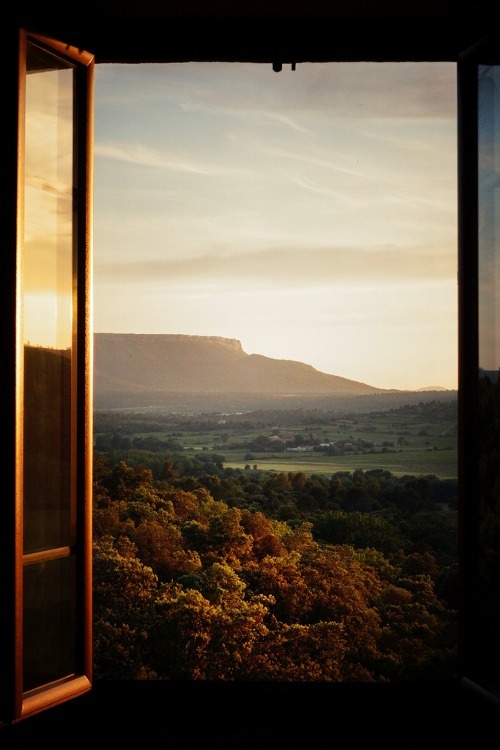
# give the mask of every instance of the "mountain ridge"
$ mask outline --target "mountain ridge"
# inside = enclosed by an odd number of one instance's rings
[[[394,389],[382,389],[368,384],[319,371],[310,365],[299,361],[275,359],[258,354],[249,354],[244,351],[239,340],[217,336],[172,334],[94,333],[94,403],[96,408],[121,408],[146,405],[160,407],[187,408],[194,403],[214,408],[223,408],[226,402],[235,408],[274,403],[293,405],[327,399],[341,399],[403,393]]]

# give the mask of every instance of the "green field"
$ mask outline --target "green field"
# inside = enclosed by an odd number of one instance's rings
[[[433,474],[440,479],[457,479],[457,455],[456,448],[444,451],[405,451],[401,453],[363,454],[340,456],[331,456],[313,455],[309,453],[299,454],[258,455],[251,462],[240,459],[233,459],[226,452],[224,466],[235,469],[242,469],[250,463],[252,468],[256,466],[263,471],[302,471],[306,474],[324,474],[329,475],[339,471],[353,471],[358,468],[366,471],[370,469],[385,469],[396,476],[402,476],[406,474],[419,475]]]
[[[341,471],[384,469],[395,475],[434,475],[441,479],[457,479],[457,424],[456,401],[437,401],[366,414],[340,415],[319,411],[261,412],[238,414],[181,415],[157,412],[108,411],[95,413],[94,429],[96,448],[102,452],[123,450],[124,458],[132,452],[142,450],[157,454],[178,453],[216,455],[222,458],[224,467],[246,470],[278,471],[328,475]]]
[[[258,469],[265,471],[290,472],[303,472],[308,475],[330,475],[337,472],[346,471],[351,472],[357,469],[367,470],[374,469],[383,469],[389,471],[396,476],[411,475],[434,475],[441,479],[457,479],[457,455],[456,448],[444,451],[435,451],[431,450],[396,453],[376,454],[362,454],[338,456],[323,456],[319,454],[302,454],[256,455],[251,462],[251,469],[256,465]],[[224,466],[229,468],[242,469],[250,462],[233,457],[226,451]]]

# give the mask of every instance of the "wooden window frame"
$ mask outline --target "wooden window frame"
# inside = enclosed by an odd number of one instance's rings
[[[48,37],[21,29],[18,36],[17,59],[17,150],[16,155],[14,253],[3,260],[0,271],[4,271],[12,286],[8,299],[12,311],[6,315],[2,342],[9,354],[4,383],[8,391],[5,410],[6,426],[15,437],[7,450],[7,479],[5,501],[0,505],[1,549],[0,589],[3,593],[0,622],[4,635],[0,647],[0,722],[14,722],[88,691],[92,683],[92,537],[91,525],[92,473],[92,327],[91,310],[92,288],[93,112],[94,56]],[[26,56],[28,44],[33,44],[73,68],[74,100],[73,120],[74,160],[73,238],[75,261],[73,275],[73,298],[76,310],[75,330],[76,342],[73,403],[70,420],[74,428],[76,530],[74,550],[76,562],[76,672],[28,691],[23,690],[23,374],[24,344],[21,340],[21,293],[20,282],[23,251],[24,192],[24,147]],[[57,551],[44,556],[51,560]]]

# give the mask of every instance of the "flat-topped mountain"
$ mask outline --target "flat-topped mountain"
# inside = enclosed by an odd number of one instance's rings
[[[248,354],[243,351],[240,341],[216,336],[197,336],[170,334],[142,334],[96,333],[94,337],[94,406],[101,409],[149,406],[172,408],[189,408],[206,405],[207,411],[216,408],[226,409],[259,408],[293,403],[294,407],[306,402],[309,408],[315,399],[340,398],[391,393],[364,383],[321,372],[310,365],[298,361],[273,359],[259,354]]]

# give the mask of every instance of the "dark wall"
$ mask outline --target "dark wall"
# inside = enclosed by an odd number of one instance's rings
[[[75,9],[68,6],[65,12],[55,12],[42,3],[25,2],[16,13],[15,22],[31,30],[52,35],[95,54],[97,62],[161,62],[191,60],[231,60],[265,62],[281,61],[285,63],[306,61],[351,60],[456,60],[460,53],[490,31],[493,25],[489,1],[421,0],[414,2],[395,0],[235,0],[145,0],[116,2],[87,3]]]

